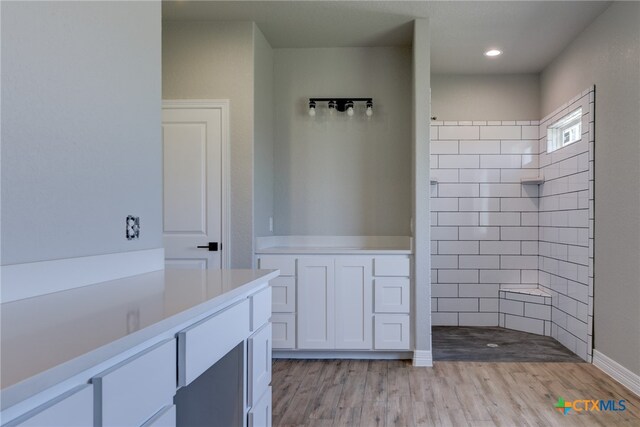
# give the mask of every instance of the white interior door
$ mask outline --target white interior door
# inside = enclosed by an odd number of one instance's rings
[[[223,233],[222,152],[226,112],[221,108],[197,108],[173,107],[165,104],[163,115],[164,215],[163,230],[165,253],[165,262],[168,267],[197,268],[219,268],[223,266],[221,248],[228,242],[222,242]]]

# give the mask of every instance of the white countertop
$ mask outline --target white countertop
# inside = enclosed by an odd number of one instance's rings
[[[258,288],[277,275],[277,270],[206,270],[168,269],[27,299],[1,304],[0,378],[2,409],[100,363],[200,315],[213,312],[216,308],[229,304]]]
[[[412,254],[412,238],[408,236],[329,236],[293,235],[291,236],[278,236],[260,237],[256,239],[256,254],[336,254],[365,255]]]
[[[408,249],[378,248],[354,247],[310,247],[302,246],[298,247],[292,246],[279,246],[274,247],[264,248],[255,251],[258,254],[338,254],[361,255],[381,255],[406,254],[404,255],[412,254],[412,250]]]

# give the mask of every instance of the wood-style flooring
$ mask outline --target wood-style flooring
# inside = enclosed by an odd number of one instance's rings
[[[275,360],[273,367],[273,426],[487,426],[640,426],[640,399],[594,366],[586,363],[546,363],[434,362],[433,368],[414,368],[409,361],[323,360]],[[553,407],[560,397],[567,401],[582,399],[625,400],[627,409],[623,412],[571,412],[565,416]]]

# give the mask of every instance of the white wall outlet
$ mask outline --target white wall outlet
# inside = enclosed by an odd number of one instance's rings
[[[273,232],[273,218],[271,215],[269,218],[269,231],[272,232]]]

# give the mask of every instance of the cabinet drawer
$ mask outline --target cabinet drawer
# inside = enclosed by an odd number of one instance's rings
[[[295,348],[296,327],[295,322],[295,313],[274,313],[271,318],[272,336],[272,345],[274,349],[291,349]]]
[[[260,328],[269,321],[271,315],[272,297],[272,291],[270,286],[266,288],[250,297],[251,303],[251,331],[254,331]]]
[[[384,278],[377,278],[374,282],[374,311],[378,313],[409,313],[410,309],[410,282],[409,278],[401,277],[388,277]]]
[[[376,257],[374,260],[374,276],[403,276],[410,277],[410,261],[409,257],[395,256],[390,256],[386,257]]]
[[[278,277],[270,281],[272,292],[272,312],[278,312],[291,313],[295,312],[296,307],[295,306],[296,297],[295,286],[295,277]]]
[[[274,269],[280,270],[280,276],[295,276],[296,272],[295,266],[295,262],[296,258],[292,256],[272,256],[269,255],[265,256],[260,256],[259,261],[259,269]]]
[[[93,425],[94,417],[93,390],[89,384],[77,387],[16,419],[2,426],[4,427],[12,427],[16,426],[25,427],[40,427],[44,426],[53,427],[83,427]]]
[[[272,417],[272,391],[270,386],[267,391],[251,409],[248,414],[248,418],[247,423],[248,427],[271,427]]]
[[[250,326],[250,304],[248,298],[239,303],[207,318],[178,333],[178,383],[180,387],[188,385],[242,341],[248,337]]]
[[[95,406],[95,426],[118,426],[141,425],[163,407],[172,404],[173,398],[176,391],[176,341],[172,339],[158,344],[143,352],[113,367],[93,378]]]
[[[272,332],[271,324],[267,324],[259,331],[249,338],[248,343],[248,389],[247,402],[249,406],[253,406],[264,393],[271,382],[272,366],[271,348]]]
[[[142,427],[176,427],[176,409],[175,405],[170,405],[172,406],[167,406],[159,411],[149,420],[142,425]]]
[[[410,341],[410,320],[408,314],[376,314],[374,317],[374,345],[376,350],[405,350],[409,349]]]

